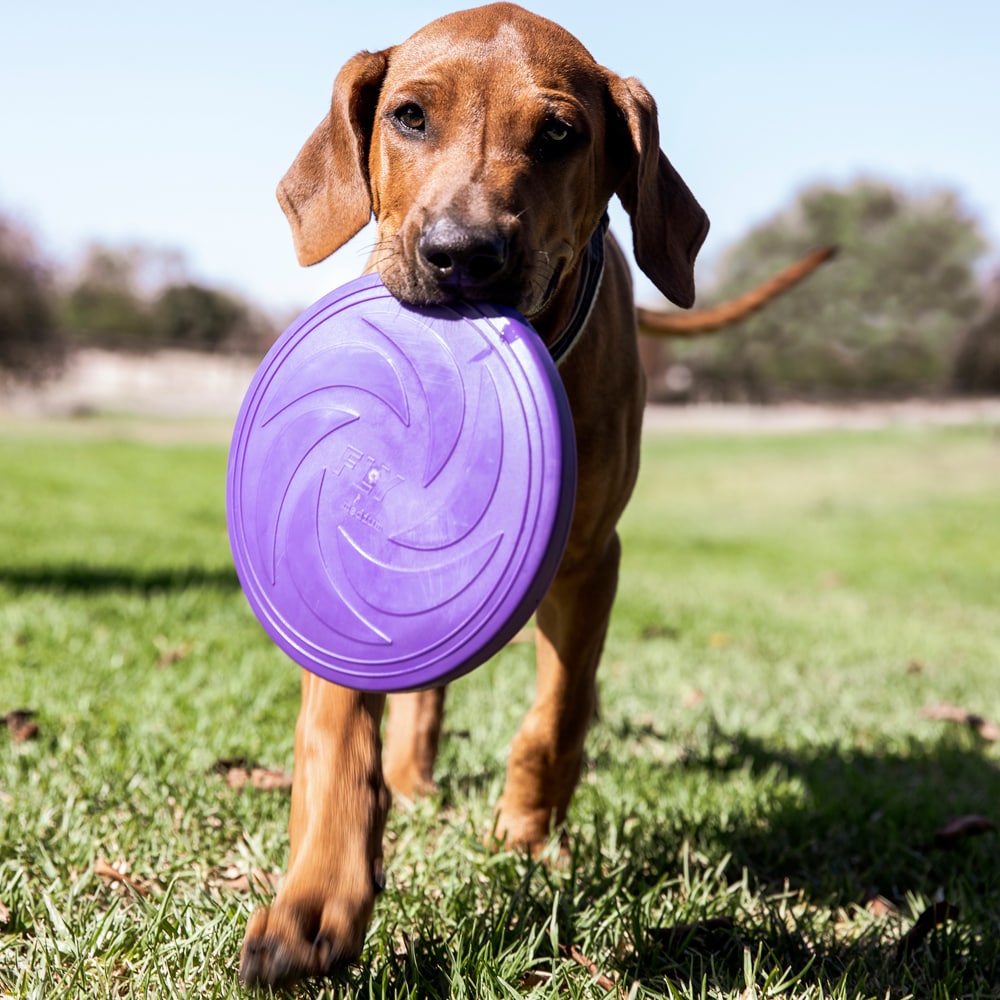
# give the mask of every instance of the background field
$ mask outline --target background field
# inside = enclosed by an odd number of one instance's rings
[[[623,527],[626,555],[621,595],[601,674],[602,713],[590,739],[587,769],[570,818],[570,855],[541,865],[481,847],[503,776],[506,747],[533,690],[530,646],[517,644],[452,688],[436,799],[394,812],[389,831],[389,876],[362,962],[327,987],[302,987],[299,996],[604,996],[610,986],[622,996],[979,997],[1000,993],[1000,858],[988,820],[1000,819],[1000,752],[991,720],[1000,719],[1000,444],[992,426],[753,435],[656,432],[648,438],[640,487]],[[34,737],[12,715],[0,739],[0,995],[16,997],[241,996],[234,972],[246,915],[284,864],[288,791],[287,784],[298,677],[254,623],[231,570],[223,510],[225,444],[174,442],[166,425],[145,444],[84,420],[57,434],[8,429],[0,438],[0,713],[33,709]],[[980,817],[949,837],[941,828],[962,816]],[[927,717],[949,705],[958,722]]]

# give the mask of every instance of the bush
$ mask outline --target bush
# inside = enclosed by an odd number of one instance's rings
[[[97,244],[88,248],[75,280],[70,284],[62,299],[62,322],[75,342],[113,349],[150,350],[166,347],[203,351],[228,350],[257,353],[270,342],[271,332],[267,324],[249,305],[224,292],[175,277],[184,269],[176,255],[139,247],[111,248]],[[162,280],[169,272],[175,280]]]
[[[994,283],[993,302],[986,315],[967,329],[960,339],[956,353],[953,374],[953,385],[956,392],[967,395],[990,395],[1000,393],[1000,276]]]
[[[149,305],[139,288],[138,272],[141,253],[137,248],[112,248],[93,243],[87,250],[77,276],[63,296],[61,304],[61,320],[69,336],[76,342],[112,348],[149,348],[152,326]]]
[[[170,285],[158,295],[152,307],[153,332],[158,341],[182,348],[211,351],[225,349],[240,351],[258,351],[265,337],[264,323],[255,316],[247,305],[223,292],[192,283]]]
[[[942,393],[951,386],[956,340],[983,304],[974,268],[986,245],[975,222],[964,213],[955,195],[945,190],[914,197],[883,183],[865,180],[840,189],[820,185],[805,191],[791,208],[755,230],[726,254],[708,301],[722,301],[746,290],[817,245],[838,245],[838,257],[797,288],[746,321],[713,337],[675,346],[675,357],[692,371],[694,397],[764,402],[792,398],[834,399],[885,398]]]
[[[49,269],[41,260],[29,233],[0,216],[0,381],[13,380],[39,381],[59,370],[64,360],[64,345],[57,329],[53,288]]]

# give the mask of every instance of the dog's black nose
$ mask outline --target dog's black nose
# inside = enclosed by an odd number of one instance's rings
[[[420,236],[418,246],[421,259],[439,285],[459,293],[474,291],[489,285],[504,273],[509,259],[509,240],[496,230],[486,231],[464,226],[449,219],[440,219],[426,228]]]

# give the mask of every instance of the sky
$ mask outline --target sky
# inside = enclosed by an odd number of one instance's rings
[[[306,270],[297,265],[287,225],[273,194],[277,182],[325,111],[336,72],[355,51],[388,47],[457,5],[453,2],[290,0],[279,3],[177,0],[156,4],[40,0],[31,4],[9,4],[0,16],[0,213],[28,227],[47,260],[70,269],[91,241],[119,247],[134,244],[181,255],[192,278],[243,295],[275,315],[289,315],[361,272],[373,234],[367,230],[327,261]],[[860,177],[880,178],[916,195],[942,188],[955,191],[1000,260],[1000,4],[974,0],[844,0],[832,5],[794,0],[698,0],[537,0],[526,5],[576,34],[599,62],[623,76],[637,76],[658,100],[662,147],[710,215],[713,226],[697,269],[699,282],[710,281],[713,261],[751,229],[789,206],[802,189],[817,182],[842,186]],[[650,305],[663,300],[637,275],[637,298]],[[625,214],[614,208],[612,226],[627,237]]]

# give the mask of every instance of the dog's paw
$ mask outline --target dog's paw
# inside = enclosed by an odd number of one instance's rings
[[[524,811],[514,811],[501,803],[497,811],[491,839],[493,848],[526,853],[536,859],[550,854],[555,850],[558,854],[568,849],[568,836],[564,828],[554,825],[552,811],[548,809],[539,809]]]
[[[429,771],[410,761],[399,762],[387,761],[385,767],[385,780],[394,795],[406,802],[413,803],[422,798],[433,796],[438,789]]]
[[[303,979],[328,976],[338,968],[357,959],[361,952],[374,898],[358,905],[346,906],[335,902],[319,903],[313,900],[285,901],[280,896],[272,906],[255,911],[249,920],[241,953],[239,977],[244,986],[282,987]]]

